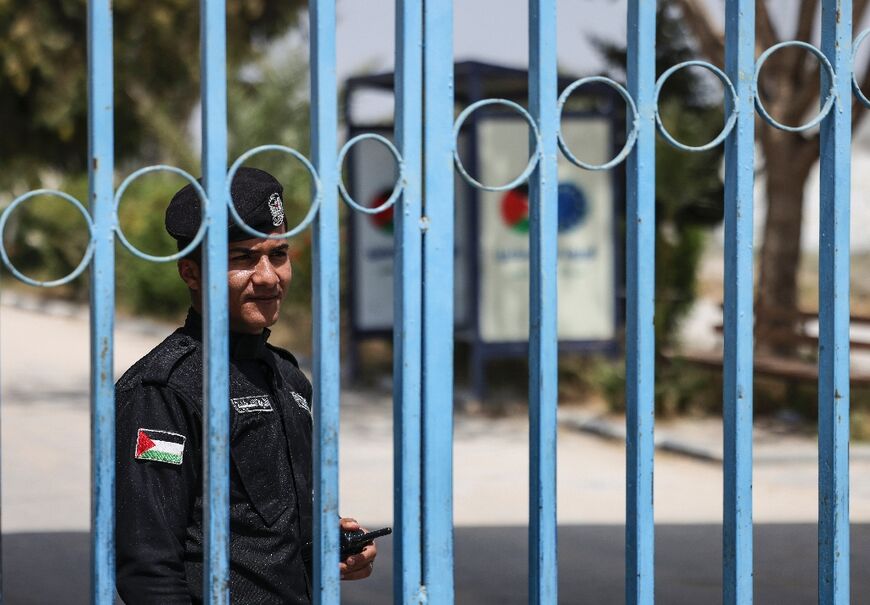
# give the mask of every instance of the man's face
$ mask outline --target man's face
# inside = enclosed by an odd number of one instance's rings
[[[230,243],[228,250],[228,297],[230,324],[231,330],[238,332],[257,333],[272,325],[278,320],[281,303],[291,280],[292,274],[287,241],[261,238],[254,238]],[[283,226],[279,232],[284,232]]]
[[[287,240],[253,238],[228,244],[228,306],[231,331],[244,333],[258,333],[278,320],[280,306],[292,277]],[[179,269],[182,277],[189,287],[198,294],[194,297],[201,300],[202,278],[198,266],[192,261],[187,260],[179,262]],[[273,233],[282,233],[286,230],[282,226]]]

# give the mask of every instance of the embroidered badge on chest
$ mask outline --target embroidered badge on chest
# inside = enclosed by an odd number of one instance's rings
[[[273,408],[271,400],[268,396],[246,396],[248,397],[232,398],[231,402],[237,413],[268,412],[272,412]]]
[[[177,433],[159,430],[139,428],[134,454],[134,459],[162,462],[177,465],[182,464],[186,436]]]
[[[302,395],[294,391],[292,392],[292,396],[296,403],[300,407],[306,411],[311,415],[311,410],[309,404]]]

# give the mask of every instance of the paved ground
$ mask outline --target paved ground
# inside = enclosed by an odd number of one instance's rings
[[[37,533],[4,535],[5,602],[13,605],[80,604],[88,603],[88,536],[85,532]],[[456,603],[463,605],[526,605],[526,529],[518,526],[460,527],[456,531]],[[716,525],[667,525],[657,526],[656,602],[666,605],[713,605],[721,602],[721,527]],[[610,525],[561,525],[559,532],[560,555],[559,604],[619,605],[623,603],[623,528]],[[815,524],[763,525],[755,527],[756,550],[755,602],[765,605],[815,605],[816,598]],[[391,543],[387,542],[381,548],[375,575],[363,582],[342,583],[342,602],[346,605],[376,605],[392,603]],[[870,525],[853,526],[853,541],[858,546],[852,558],[852,603],[870,602],[870,577],[866,572],[870,559],[866,546],[870,540]]]
[[[81,315],[63,316],[63,306],[52,316],[5,305],[0,308],[0,372],[2,386],[2,516],[6,603],[85,603],[87,599],[87,535],[89,516],[88,324]],[[527,496],[527,423],[524,417],[492,418],[461,414],[456,419],[455,492],[457,603],[525,603]],[[622,603],[624,504],[624,451],[621,443],[570,429],[567,422],[558,439],[561,601],[567,603]],[[816,472],[813,440],[763,435],[763,449],[754,474],[754,505],[757,524],[756,580],[759,603],[815,603],[815,564]],[[713,603],[720,600],[722,471],[719,464],[661,451],[656,458],[657,575],[661,603]],[[356,516],[370,526],[392,523],[392,423],[388,393],[348,391],[343,396],[341,443],[341,505],[343,514]],[[870,458],[858,448],[852,462],[852,520],[855,524],[853,568],[867,570],[870,547],[870,485]],[[120,322],[116,336],[116,367],[124,369],[168,333],[169,327]],[[390,543],[384,540],[376,577],[366,583],[344,584],[344,603],[391,603]],[[713,422],[661,426],[658,431],[714,449],[722,436]],[[856,602],[870,599],[867,574],[853,574]]]

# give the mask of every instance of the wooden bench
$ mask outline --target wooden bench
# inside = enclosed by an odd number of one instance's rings
[[[762,341],[775,345],[782,345],[788,348],[796,346],[809,347],[811,354],[815,355],[818,350],[819,337],[818,332],[818,312],[802,310],[793,310],[789,311],[776,308],[756,309],[756,316],[761,312],[775,324],[766,327],[763,333],[756,332],[756,342]],[[852,314],[850,318],[850,324],[852,328],[862,328],[869,332],[865,335],[851,333],[850,346],[852,350],[870,351],[870,316],[859,314]],[[723,332],[723,327],[720,323],[716,328],[719,333]]]
[[[818,313],[802,310],[790,311],[764,309],[767,316],[779,320],[779,324],[769,328],[762,335],[756,334],[756,343],[761,338],[774,349],[778,347],[795,352],[795,356],[786,356],[756,351],[753,360],[755,374],[801,382],[816,382],[818,378],[817,354],[819,342],[818,329]],[[850,377],[851,385],[859,387],[870,387],[870,315],[852,314],[851,319],[850,349],[854,352],[867,357],[866,366],[860,369],[853,368]],[[721,369],[723,364],[723,351],[684,351],[677,353],[666,353],[665,357],[677,361],[684,361],[715,369]],[[725,329],[720,323],[714,329],[721,335]],[[856,327],[866,330],[865,334],[854,332]]]

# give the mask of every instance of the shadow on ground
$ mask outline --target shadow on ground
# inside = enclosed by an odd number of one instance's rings
[[[89,545],[86,533],[32,533],[3,535],[4,601],[7,605],[84,604],[89,601]],[[527,532],[523,527],[461,528],[456,530],[456,603],[472,605],[517,605],[526,604]],[[670,605],[721,603],[721,525],[661,525],[656,531],[656,601]],[[623,604],[623,563],[624,529],[620,526],[568,526],[559,528],[559,604]],[[755,603],[796,605],[816,603],[816,526],[808,524],[792,525],[757,525],[755,532]],[[375,575],[367,581],[342,584],[342,603],[349,605],[372,605],[392,603],[391,541],[381,540]],[[852,602],[870,602],[870,525],[852,525]]]

